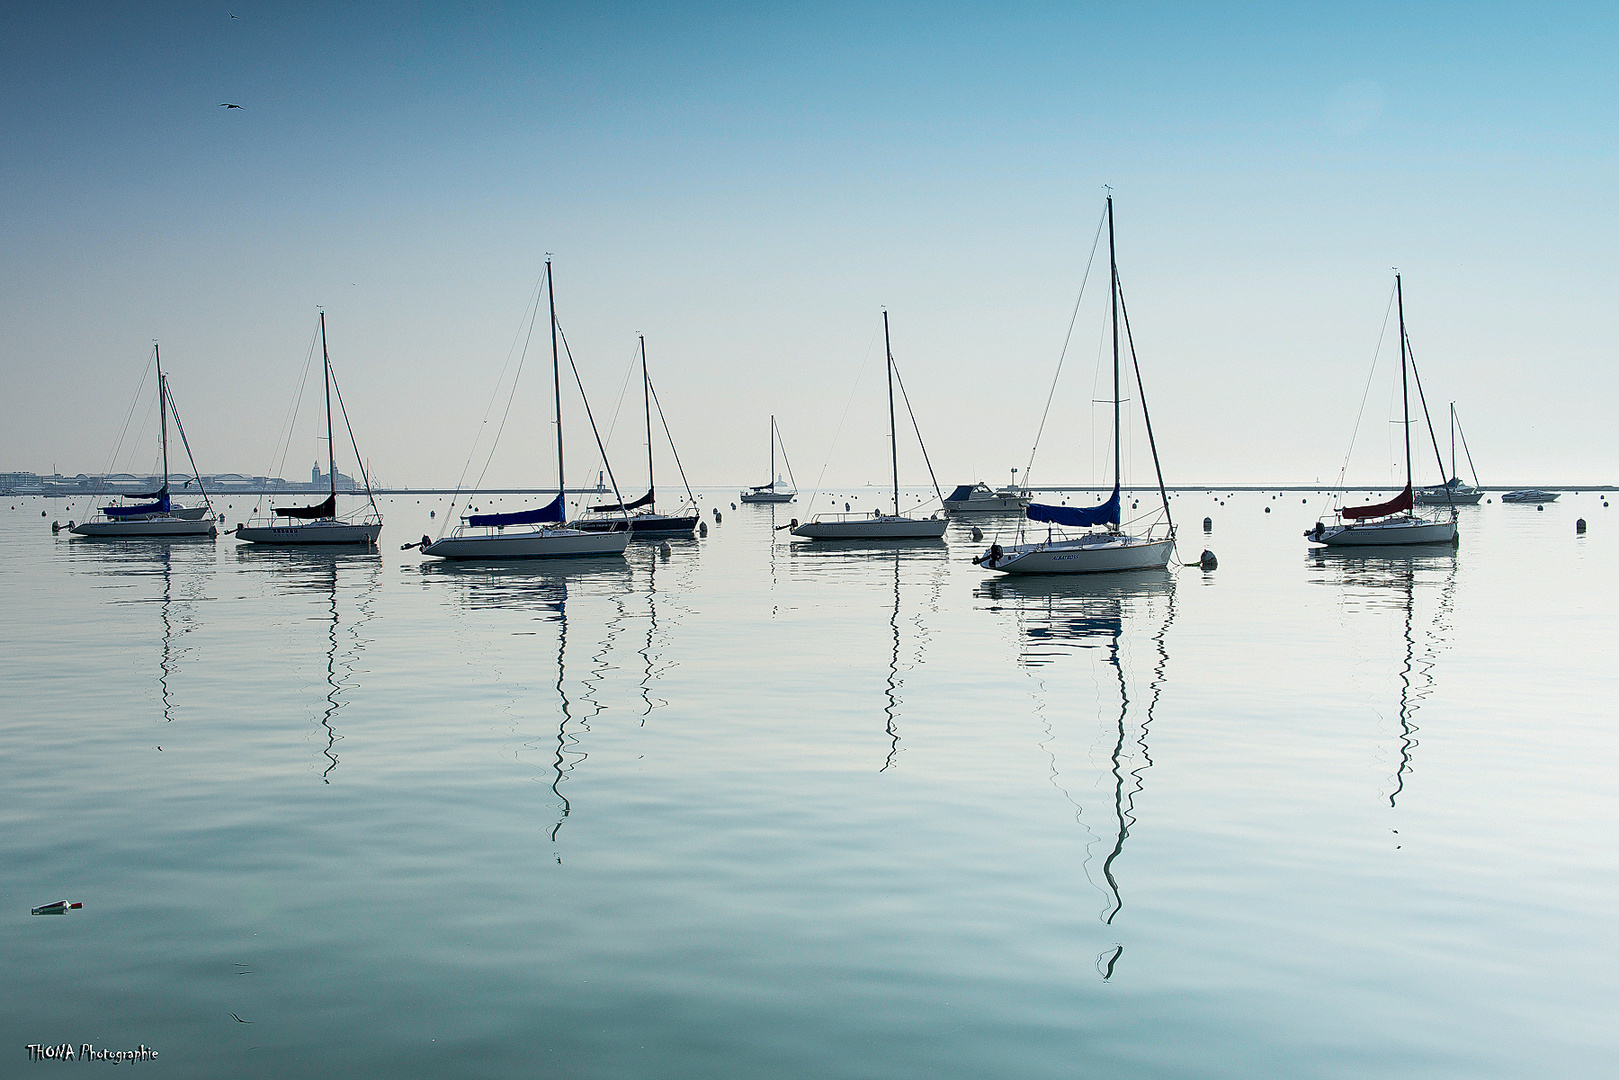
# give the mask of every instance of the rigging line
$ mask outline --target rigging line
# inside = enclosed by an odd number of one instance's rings
[[[1476,473],[1476,469],[1471,458],[1465,437],[1465,433],[1459,421],[1456,417],[1455,421],[1461,440],[1474,480],[1474,486],[1477,487],[1481,486]]]
[[[1118,283],[1120,308],[1128,345],[1138,385],[1138,393],[1142,408],[1144,421],[1151,449],[1159,486],[1165,518],[1171,530],[1174,530],[1167,495],[1145,396],[1145,392],[1124,297],[1122,283]]]
[[[290,444],[312,360],[314,348],[319,336],[318,323],[312,334],[306,356],[306,361],[276,444],[272,449],[271,461],[267,471],[270,477],[280,478],[285,470],[286,459],[290,451]],[[253,512],[257,516],[266,496],[262,494],[255,497]],[[278,448],[280,452],[279,462],[276,457]]]
[[[917,435],[920,448],[935,488],[936,495],[943,505],[942,491],[939,486],[930,461],[919,429],[919,425],[912,408],[899,373],[897,363],[893,367],[896,380],[900,388],[902,397],[913,424],[913,428]]]
[[[779,426],[774,429],[774,436],[776,443],[782,454],[783,462],[786,467],[789,474],[789,480],[792,485],[793,491],[797,491],[796,479],[791,468],[784,443],[780,440],[779,433]]]
[[[1349,447],[1346,451],[1337,486],[1339,490],[1343,490],[1349,462],[1362,420],[1365,406],[1369,393],[1382,345],[1385,339],[1389,319],[1393,311],[1395,299],[1395,290],[1391,289],[1390,295],[1373,360],[1372,368],[1368,376],[1352,433]]]
[[[670,449],[687,492],[688,497],[694,504],[696,500],[683,469],[676,447],[654,385],[648,377],[647,384],[669,443]]]
[[[830,445],[809,504],[805,511],[807,519],[823,487],[824,475],[829,464],[832,453],[835,449],[850,408],[857,393],[860,382],[869,360],[871,351],[874,345],[877,332],[875,328],[854,383]],[[796,480],[793,487],[796,491]],[[783,447],[784,459],[786,453]]]
[[[1445,470],[1443,458],[1426,404],[1425,397],[1415,359],[1410,346],[1408,332],[1405,336],[1406,352],[1419,393],[1419,400],[1422,405],[1424,416],[1439,465],[1441,478],[1444,478]],[[1447,500],[1449,500],[1449,490],[1447,486]],[[1452,508],[1454,513],[1454,504]]]
[[[182,424],[177,406],[174,401],[165,381],[161,388],[168,398],[168,405],[175,422],[192,469],[192,475],[209,511],[213,510],[212,505],[201,479]],[[164,480],[165,488],[167,484],[166,475]]]
[[[367,469],[358,449],[357,444],[341,393],[335,372],[331,372],[332,385],[335,392],[356,459],[356,463],[366,488],[368,502],[374,511],[380,516],[380,510],[375,504]]]
[[[1055,372],[1025,471],[1025,487],[1034,460],[1054,396],[1065,357],[1068,349],[1082,299],[1090,273],[1093,267],[1102,229],[1106,222],[1106,210],[1104,209],[1098,224],[1078,295],[1075,302]]]
[[[623,508],[624,502],[603,446],[602,439],[593,417],[577,366],[571,353],[571,348],[561,327],[557,323],[557,330],[581,395],[581,398],[597,444],[603,466],[613,487],[613,491],[623,516],[627,521],[628,513]],[[559,492],[559,497],[566,494]]]
[[[528,331],[523,340],[523,345],[514,374],[507,402],[502,414],[483,466],[474,485],[480,489],[501,437],[515,398],[515,392],[520,380],[535,323],[537,319],[537,299],[533,316],[529,320]]]
[[[128,431],[135,410],[141,398],[146,378],[154,366],[149,363],[143,365],[141,378],[135,395],[132,399],[114,448],[103,471],[99,491],[105,489],[106,477],[112,473]]]
[[[549,271],[548,267],[539,277],[521,318],[505,361],[492,390],[491,396],[447,508],[446,518],[440,524],[440,538],[447,532],[454,517],[454,509],[464,487],[464,483],[490,415],[498,398],[500,387],[511,364],[512,353],[517,349],[517,338],[523,338],[523,353],[525,357],[534,322],[537,317],[537,308],[541,291]],[[515,375],[508,397],[508,410],[517,385],[517,379]],[[484,467],[484,473],[493,454],[492,446]],[[526,336],[524,332],[525,322],[528,327]]]
[[[606,438],[606,443],[610,444],[627,390],[630,379],[634,372],[640,355],[632,350],[631,362],[627,370],[610,422]]]

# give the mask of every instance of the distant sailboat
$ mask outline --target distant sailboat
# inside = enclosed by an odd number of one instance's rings
[[[638,535],[689,535],[696,530],[699,514],[695,498],[687,485],[687,501],[673,515],[657,511],[652,428],[651,421],[654,392],[647,370],[645,335],[639,337],[640,346],[647,445],[648,479],[648,493],[636,501],[625,504],[613,503],[589,506],[589,514],[571,523],[570,527],[586,531],[603,532],[623,527],[624,513],[633,511],[629,518],[631,532]],[[664,424],[666,435],[668,431],[666,420]],[[662,420],[661,404],[658,412]],[[672,435],[669,442],[673,449]]]
[[[154,343],[154,361],[157,373],[162,467],[162,483],[156,491],[120,496],[126,499],[151,501],[105,506],[101,508],[101,518],[72,525],[69,531],[78,535],[101,538],[159,538],[217,536],[217,524],[186,439],[162,369],[159,348]],[[170,490],[167,421],[171,412],[192,466],[192,482],[196,483],[205,503],[203,507],[186,508],[173,505]]]
[[[897,435],[894,398],[894,365],[889,338],[889,318],[885,308],[883,315],[889,402],[893,508],[892,514],[823,514],[806,523],[794,525],[790,530],[793,535],[814,540],[872,540],[937,539],[943,536],[949,521],[945,517],[913,518],[900,512],[897,455]]]
[[[766,484],[753,487],[739,494],[740,502],[756,504],[791,503],[796,496],[796,483],[794,482],[784,491],[780,485],[780,480],[776,473],[775,454],[780,438],[774,414],[770,418],[770,431],[769,444],[771,481]],[[783,461],[787,461],[784,445],[782,451]],[[790,475],[790,462],[787,467]]]
[[[1457,518],[1453,503],[1448,513],[1435,520],[1421,516],[1414,511],[1408,375],[1409,355],[1403,311],[1403,284],[1396,273],[1396,296],[1399,310],[1402,404],[1402,426],[1407,482],[1403,490],[1392,499],[1376,504],[1340,508],[1336,513],[1340,523],[1330,526],[1320,521],[1303,535],[1312,542],[1332,547],[1352,547],[1454,543],[1458,537]]]
[[[294,546],[321,545],[375,545],[382,526],[382,518],[373,498],[365,468],[356,448],[356,461],[364,481],[367,506],[349,520],[337,516],[337,478],[331,404],[333,379],[326,338],[324,311],[320,315],[330,488],[328,499],[311,506],[273,508],[273,516],[288,518],[286,525],[274,525],[274,518],[261,524],[237,527],[235,534],[240,541],[262,544]],[[354,440],[352,428],[348,427],[351,444]],[[346,427],[348,420],[345,408],[344,416]]]
[[[619,517],[620,528],[604,533],[566,527],[565,484],[558,333],[551,261],[546,259],[546,277],[552,337],[554,405],[557,442],[557,497],[539,509],[509,513],[469,514],[449,534],[434,540],[424,537],[420,547],[422,554],[452,560],[494,560],[605,556],[622,555],[630,538],[627,514]]]
[[[1046,539],[1003,546],[997,542],[973,561],[986,569],[1013,574],[1066,574],[1161,569],[1167,565],[1176,539],[1171,516],[1138,367],[1136,375],[1162,503],[1163,532],[1153,527],[1136,536],[1121,528],[1122,474],[1120,332],[1128,329],[1117,268],[1112,195],[1106,201],[1111,281],[1110,301],[1113,371],[1113,456],[1115,481],[1111,497],[1096,506],[1082,508],[1031,503],[1025,512],[1028,520],[1048,523]],[[1054,528],[1087,529],[1075,537],[1057,533]]]
[[[1460,480],[1457,468],[1456,451],[1459,422],[1454,401],[1449,408],[1451,427],[1451,441],[1452,447],[1450,477],[1444,484],[1416,489],[1415,500],[1418,505],[1444,506],[1449,505],[1477,505],[1483,494],[1468,450],[1467,456],[1474,478],[1474,486],[1468,486]],[[1464,433],[1461,440],[1466,451],[1465,437]]]

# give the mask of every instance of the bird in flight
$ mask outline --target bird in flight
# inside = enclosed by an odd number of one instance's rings
[[[224,107],[228,109],[240,109],[243,107],[238,104],[224,103],[220,103],[220,107]]]

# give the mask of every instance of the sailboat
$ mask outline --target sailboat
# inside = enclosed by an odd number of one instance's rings
[[[775,454],[780,438],[774,414],[770,418],[770,433],[769,442],[772,480],[766,484],[753,487],[739,494],[740,502],[757,504],[778,503],[790,503],[796,496],[796,485],[795,481],[786,491],[780,488],[781,479],[776,475]],[[782,451],[783,461],[787,461],[784,445]],[[787,466],[790,475],[790,462]]]
[[[120,496],[125,499],[150,501],[100,507],[102,518],[70,525],[73,534],[102,538],[147,538],[217,536],[216,520],[199,476],[162,368],[159,347],[154,343],[154,360],[157,372],[160,439],[162,458],[162,483],[156,491]],[[204,506],[188,508],[175,506],[170,498],[167,421],[171,411],[192,467],[191,479],[187,483],[195,482],[204,500]]]
[[[1476,505],[1483,495],[1469,451],[1467,455],[1474,478],[1474,486],[1469,486],[1460,480],[1457,468],[1456,449],[1459,424],[1454,401],[1449,406],[1451,429],[1451,441],[1452,447],[1450,479],[1441,485],[1419,488],[1415,492],[1416,505]],[[1465,437],[1464,433],[1461,440],[1466,451]]]
[[[1031,503],[1024,512],[1027,520],[1047,523],[1046,539],[1003,546],[997,542],[972,561],[988,570],[1017,574],[1089,573],[1165,568],[1174,546],[1175,533],[1137,363],[1135,371],[1162,503],[1163,530],[1151,526],[1141,535],[1133,535],[1121,529],[1121,418],[1120,329],[1129,330],[1121,294],[1116,259],[1113,201],[1110,193],[1106,202],[1111,282],[1109,317],[1112,331],[1114,488],[1110,497],[1094,507],[1071,507]],[[1056,532],[1058,528],[1087,529],[1075,537]],[[1027,528],[1020,524],[1020,541]]]
[[[375,545],[382,526],[382,519],[371,492],[368,476],[356,448],[356,460],[366,487],[367,506],[350,520],[337,516],[337,478],[331,404],[333,379],[327,345],[324,314],[322,310],[320,317],[329,464],[330,492],[326,500],[311,506],[273,508],[273,519],[262,524],[238,525],[235,534],[239,541],[277,545]],[[274,525],[274,518],[288,518],[286,525]],[[352,445],[353,435],[351,426],[349,432]],[[349,421],[344,409],[345,425]]]
[[[639,335],[646,428],[649,490],[645,496],[628,504],[610,503],[588,507],[589,515],[570,523],[570,527],[586,531],[605,532],[622,527],[624,514],[631,511],[629,522],[632,533],[643,535],[690,535],[697,527],[699,514],[694,495],[687,485],[687,500],[675,514],[659,514],[656,505],[656,487],[653,473],[654,461],[651,416],[654,392],[648,373],[644,335]],[[666,435],[668,431],[666,420],[664,424]],[[672,435],[669,442],[673,450]],[[659,411],[662,420],[661,404]]]
[[[436,541],[424,536],[419,546],[424,555],[453,560],[622,556],[631,536],[627,515],[620,515],[618,529],[606,532],[595,532],[566,526],[563,432],[560,386],[560,360],[551,259],[546,259],[546,279],[551,325],[555,422],[557,441],[557,497],[542,508],[510,513],[472,514],[462,516],[462,523]]]
[[[1401,275],[1396,276],[1401,361],[1402,423],[1407,482],[1401,493],[1386,502],[1354,507],[1341,507],[1336,514],[1340,523],[1330,526],[1320,521],[1303,535],[1313,543],[1336,547],[1406,545],[1456,542],[1458,534],[1456,514],[1452,503],[1449,513],[1437,519],[1425,518],[1415,513],[1411,450],[1408,370],[1411,366],[1403,312],[1403,290]]]
[[[890,424],[893,508],[892,514],[823,514],[806,523],[793,525],[790,530],[793,535],[815,540],[853,539],[864,540],[941,539],[948,524],[948,519],[937,515],[927,518],[914,518],[900,513],[897,456],[897,437],[894,400],[894,364],[889,337],[889,320],[886,308],[883,313]]]

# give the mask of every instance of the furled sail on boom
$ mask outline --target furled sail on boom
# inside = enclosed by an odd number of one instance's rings
[[[1078,507],[1056,506],[1034,503],[1027,507],[1026,514],[1030,520],[1051,522],[1062,526],[1078,528],[1110,524],[1117,525],[1120,520],[1120,489],[1117,485],[1108,500],[1094,507]]]

